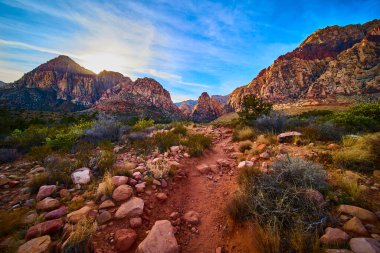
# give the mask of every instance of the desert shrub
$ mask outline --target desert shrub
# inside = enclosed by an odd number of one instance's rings
[[[255,240],[258,248],[260,252],[267,253],[276,253],[281,252],[281,236],[278,230],[278,229],[270,227],[271,226],[262,226],[258,223],[255,228],[256,236]]]
[[[19,156],[17,149],[1,148],[0,151],[0,164],[3,163],[11,162],[16,160]]]
[[[182,142],[185,146],[187,146],[189,150],[189,154],[192,156],[199,156],[203,154],[204,149],[209,148],[211,147],[212,143],[212,142],[211,138],[203,134],[190,134],[192,135],[188,135],[186,139]]]
[[[31,193],[35,194],[36,193],[37,193],[39,189],[42,185],[46,185],[47,184],[49,180],[48,178],[48,174],[46,173],[41,173],[39,174],[33,175],[31,179],[29,180],[28,184],[27,184],[30,189]]]
[[[89,141],[95,144],[95,146],[99,142],[103,140],[118,141],[121,135],[127,132],[130,128],[129,126],[125,125],[118,121],[117,121],[115,117],[108,116],[101,114],[94,123],[91,128],[90,128],[85,131],[85,140]]]
[[[345,127],[348,131],[353,132],[365,132],[380,131],[380,100],[370,103],[364,103],[358,104],[348,109],[347,111],[334,113],[334,115],[332,115],[332,119],[337,125]]]
[[[178,135],[173,132],[169,131],[170,132],[159,132],[154,135],[152,139],[153,139],[153,142],[154,146],[158,148],[160,152],[164,152],[166,151],[172,146],[178,145],[180,142],[180,140],[179,135]]]
[[[269,145],[277,143],[277,139],[275,135],[267,134],[266,135],[262,134],[257,137],[256,142],[258,144],[264,144]]]
[[[135,124],[133,127],[133,130],[136,131],[140,131],[153,126],[154,124],[154,120],[152,119],[139,119]]]
[[[81,219],[78,224],[74,225],[72,225],[72,231],[68,239],[63,243],[62,248],[63,248],[62,252],[65,253],[89,252],[92,252],[92,245],[91,241],[93,236],[96,232],[97,228],[97,223],[90,219]]]
[[[299,130],[302,134],[304,139],[306,139],[310,141],[340,141],[342,137],[344,130],[337,126],[331,122],[322,122],[320,123],[314,123],[310,124],[307,126],[299,129]]]
[[[380,160],[380,133],[376,133],[374,134],[369,134],[359,137],[356,141],[352,138],[349,143],[346,136],[345,144],[349,144],[349,146],[345,146],[340,150],[335,152],[333,156],[333,160],[335,164],[339,167],[343,169],[348,169],[365,172],[369,172],[375,169],[377,165]]]
[[[272,109],[272,104],[270,103],[264,102],[264,100],[252,94],[248,95],[246,95],[243,99],[241,106],[241,110],[238,114],[240,119],[244,121],[257,119],[259,117],[263,115],[266,115],[270,113]]]
[[[175,134],[176,134],[184,136],[187,134],[187,129],[184,125],[180,124],[175,124],[173,130],[171,131]]]
[[[253,128],[248,127],[244,127],[241,129],[234,129],[233,136],[232,135],[233,141],[237,141],[252,140],[256,135],[256,133],[251,129]]]
[[[98,199],[103,196],[111,197],[114,189],[115,187],[112,180],[112,175],[108,172],[106,172],[103,177],[101,182],[98,186],[97,190],[96,195]]]
[[[113,164],[115,160],[115,156],[112,150],[101,150],[101,153],[100,158],[98,162],[98,172],[102,175],[108,171],[111,170]]]
[[[243,141],[239,143],[239,151],[243,153],[247,150],[251,150],[252,148],[252,142],[250,141]]]
[[[307,189],[314,189],[318,190],[326,186],[326,174],[321,165],[297,158],[289,158],[275,161],[272,166],[273,173],[269,174],[263,174],[253,168],[248,168],[242,169],[239,178],[240,190],[230,204],[228,209],[231,216],[234,220],[243,221],[249,219],[253,220],[264,226],[269,226],[272,228],[278,228],[281,232],[290,230],[296,227],[302,227],[303,231],[313,231],[320,226],[322,226],[326,220],[326,214],[324,209],[317,203],[308,197],[306,193]]]
[[[150,161],[147,163],[148,173],[150,175],[155,178],[164,178],[168,176],[171,168],[170,164],[165,160],[161,159],[161,160],[154,162],[154,163]]]
[[[42,145],[45,141],[45,140],[48,136],[50,130],[46,127],[36,126],[37,125],[33,125],[22,131],[18,129],[14,130],[9,138],[7,138],[5,145],[7,145],[20,149],[24,150],[28,150],[30,147],[35,146]]]
[[[250,121],[250,125],[254,126],[254,128],[259,130],[260,131],[265,132],[276,133],[280,133],[285,131],[287,127],[287,116],[283,114],[275,112],[273,112],[268,115],[263,115],[252,121]]]
[[[30,159],[34,161],[42,161],[46,156],[50,155],[53,151],[51,147],[47,145],[44,145],[40,146],[36,146],[32,147],[28,153],[29,160]]]
[[[331,174],[336,183],[337,187],[343,190],[346,194],[349,199],[350,197],[350,202],[345,204],[351,204],[359,202],[364,192],[363,191],[358,182],[358,178],[355,178],[347,176],[344,172],[335,172]]]
[[[117,176],[126,176],[131,177],[132,175],[132,171],[136,166],[134,163],[126,162],[123,164],[118,164],[113,166],[112,171],[112,175]]]
[[[17,208],[19,209],[10,210],[0,211],[0,228],[1,226],[0,233],[0,237],[2,237],[13,233],[24,226],[22,223],[22,221],[24,217],[28,210],[29,209],[23,208]]]

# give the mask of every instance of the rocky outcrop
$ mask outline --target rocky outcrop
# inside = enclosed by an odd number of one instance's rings
[[[162,120],[178,120],[183,118],[183,115],[177,106],[172,101],[169,92],[162,87],[162,85],[155,80],[150,78],[139,78],[133,82],[130,79],[123,82],[106,91],[96,105],[96,109],[103,111],[111,112],[126,113],[130,116],[140,117],[144,117]]]
[[[212,95],[211,98],[220,103],[224,105],[228,104],[228,102],[230,95],[224,95],[226,96],[218,95]]]
[[[188,103],[185,101],[181,103],[178,107],[183,114],[187,117],[189,117],[191,114],[193,107],[194,106],[192,106]]]
[[[327,102],[332,101],[336,103],[342,95],[344,97],[356,95],[380,93],[380,20],[375,20],[362,25],[349,25],[344,27],[334,26],[318,30],[311,35],[294,50],[280,57],[269,67],[261,71],[248,85],[238,88],[232,92],[228,103],[236,110],[240,110],[243,97],[248,94],[254,94],[276,104],[283,103],[289,103],[301,100]]]
[[[190,118],[195,122],[209,122],[219,117],[223,114],[226,113],[226,109],[224,105],[221,103],[213,99],[209,96],[207,92],[203,92],[199,98],[190,115]]]

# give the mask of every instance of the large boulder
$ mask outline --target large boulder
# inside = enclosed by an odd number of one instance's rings
[[[120,219],[126,217],[132,217],[141,215],[143,212],[144,205],[144,201],[141,198],[133,197],[121,205],[118,209],[115,214],[115,218]]]
[[[91,180],[91,173],[89,168],[83,167],[84,168],[80,168],[74,171],[71,175],[72,181],[73,179],[74,184],[88,184]]]
[[[378,220],[376,214],[370,211],[359,207],[348,205],[342,205],[338,207],[338,212],[342,213],[346,213],[356,217],[360,219],[361,220],[369,222],[377,222]]]
[[[327,229],[326,227],[325,233],[320,239],[321,243],[325,245],[330,245],[334,246],[339,245],[343,245],[348,242],[348,241],[350,238],[350,236],[345,232],[340,229],[336,228],[328,227]]]
[[[118,252],[127,252],[130,247],[132,246],[135,241],[137,237],[137,236],[136,232],[132,229],[126,228],[128,229],[120,229],[115,232],[115,247]]]
[[[164,253],[179,253],[179,247],[177,243],[176,239],[174,235],[174,229],[169,220],[160,220],[156,221],[154,225],[146,238],[141,242],[136,251],[136,253],[151,253],[155,252]]]
[[[48,253],[50,252],[51,240],[50,236],[46,235],[44,236],[35,238],[21,245],[18,250],[17,253]]]
[[[52,198],[48,197],[40,201],[36,204],[36,209],[42,211],[47,211],[52,210],[58,208],[61,204],[59,200]]]
[[[112,179],[112,181],[115,187],[117,187],[121,185],[124,185],[128,183],[128,177],[124,176],[113,176]]]
[[[53,219],[55,220],[51,220],[40,223],[29,228],[26,235],[26,239],[30,239],[36,237],[48,234],[52,234],[57,232],[63,228],[64,224],[62,220],[63,219]]]
[[[133,188],[128,185],[120,185],[113,191],[112,198],[117,201],[124,201],[130,198],[133,194]]]
[[[348,221],[344,224],[343,228],[346,232],[350,232],[355,234],[358,235],[364,236],[368,236],[368,232],[367,230],[361,221],[361,220],[356,217],[354,217]]]
[[[59,218],[67,214],[68,212],[68,208],[65,206],[63,206],[57,209],[47,213],[47,214],[44,215],[44,218],[48,220],[55,219]]]
[[[56,192],[57,188],[57,186],[55,185],[44,185],[40,187],[36,197],[37,201],[41,200],[47,197],[49,197],[54,193]]]
[[[280,143],[291,142],[293,142],[295,138],[295,137],[303,135],[301,133],[294,131],[290,131],[292,132],[285,132],[278,135],[277,138]]]
[[[74,223],[75,224],[81,220],[81,219],[86,218],[90,211],[94,209],[92,208],[94,207],[86,205],[78,210],[72,212],[67,215],[67,219],[70,223]]]
[[[351,250],[355,253],[379,253],[380,251],[380,242],[374,239],[370,238],[352,238],[349,243]]]

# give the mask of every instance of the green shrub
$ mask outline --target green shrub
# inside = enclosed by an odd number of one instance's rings
[[[212,141],[210,137],[206,136],[203,134],[190,134],[192,135],[188,135],[186,139],[183,142],[184,145],[188,147],[190,155],[193,156],[199,156],[203,154],[204,149],[209,148],[211,147],[212,143]]]
[[[348,141],[348,138],[346,137],[343,143],[350,146],[345,146],[340,150],[335,152],[333,156],[333,160],[335,164],[339,167],[343,169],[347,169],[365,172],[370,172],[376,168],[380,160],[380,133],[373,134],[368,134],[357,138],[356,140],[352,138]]]
[[[179,135],[178,135],[173,132],[158,132],[152,137],[154,146],[158,148],[160,152],[164,152],[166,151],[172,146],[178,145],[180,142],[180,140]]]
[[[255,136],[256,138],[256,133],[252,130],[253,129],[249,127],[245,127],[241,129],[234,129],[233,136],[232,135],[233,141],[237,141],[252,140]]]
[[[260,116],[269,114],[272,110],[272,104],[270,103],[264,102],[264,100],[252,94],[251,94],[244,97],[241,105],[242,109],[238,114],[240,119],[245,121],[248,120],[252,120],[256,119]]]
[[[139,119],[138,122],[137,121],[133,127],[134,132],[135,131],[139,131],[153,126],[154,124],[154,120],[152,119],[147,119],[149,120],[143,119]]]
[[[114,151],[106,150],[102,150],[98,164],[98,170],[101,175],[102,175],[111,169],[115,160],[115,156],[113,152]]]
[[[46,156],[50,155],[53,151],[51,147],[47,145],[43,145],[41,146],[36,146],[32,147],[28,153],[28,156],[31,160],[36,161],[42,161]]]
[[[181,135],[184,136],[187,134],[187,128],[183,125],[178,124],[176,125],[175,125],[173,130],[171,131],[175,134]]]

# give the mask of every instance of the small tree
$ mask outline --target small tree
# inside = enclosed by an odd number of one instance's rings
[[[254,120],[263,115],[266,115],[270,113],[272,109],[272,104],[267,102],[264,102],[262,98],[256,97],[255,95],[251,94],[250,95],[246,95],[243,99],[242,104],[242,108],[241,112],[238,112],[240,118],[244,120]]]

